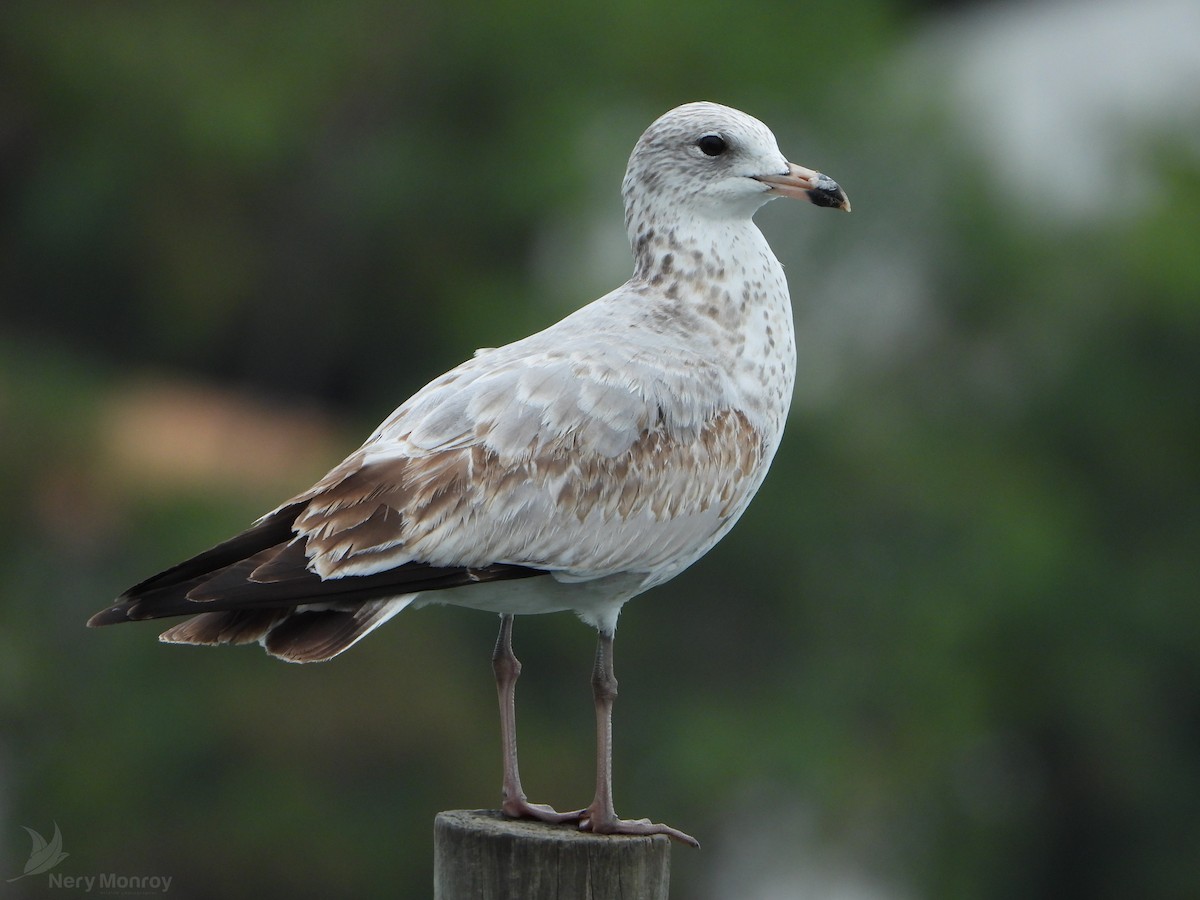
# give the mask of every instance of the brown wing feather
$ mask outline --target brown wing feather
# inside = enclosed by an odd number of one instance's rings
[[[306,503],[293,522],[296,533],[304,535],[309,565],[327,579],[350,574],[367,576],[414,558],[481,566],[499,559],[540,569],[651,570],[703,538],[675,528],[675,522],[707,514],[716,523],[743,509],[756,484],[767,449],[762,435],[741,412],[724,409],[689,431],[674,435],[661,425],[642,431],[624,452],[610,456],[573,447],[569,433],[559,441],[508,458],[480,443],[407,455],[382,453],[367,444],[298,500]]]

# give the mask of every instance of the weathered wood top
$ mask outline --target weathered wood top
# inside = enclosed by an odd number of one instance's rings
[[[593,835],[568,825],[551,825],[533,821],[508,819],[496,810],[460,810],[440,812],[435,819],[435,900],[661,900],[668,898],[670,855],[670,840],[664,836]]]

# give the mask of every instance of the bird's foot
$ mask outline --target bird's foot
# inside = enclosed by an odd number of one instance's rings
[[[577,810],[569,812],[558,812],[549,805],[530,803],[523,797],[519,799],[504,799],[501,809],[504,815],[510,818],[521,819],[533,819],[552,824],[579,823],[587,810]]]
[[[595,815],[590,809],[583,810],[579,823],[580,830],[601,834],[654,835],[661,834],[694,848],[699,848],[700,844],[695,838],[666,824],[654,823],[648,819],[628,820],[617,818],[615,814]]]

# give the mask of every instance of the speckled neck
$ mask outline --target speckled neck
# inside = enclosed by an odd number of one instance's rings
[[[741,404],[772,431],[780,434],[790,403],[796,364],[791,300],[783,270],[757,226],[748,218],[721,222],[695,220],[670,227],[646,225],[634,234],[635,273],[628,286],[642,293],[655,327],[687,336],[692,345],[707,344],[704,354],[710,358],[727,360]]]

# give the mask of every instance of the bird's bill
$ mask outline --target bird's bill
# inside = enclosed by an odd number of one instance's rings
[[[774,175],[753,176],[759,181],[767,185],[771,193],[790,198],[806,200],[819,207],[837,208],[849,212],[851,208],[850,203],[844,191],[834,180],[819,172],[789,162],[789,169],[786,173]]]

